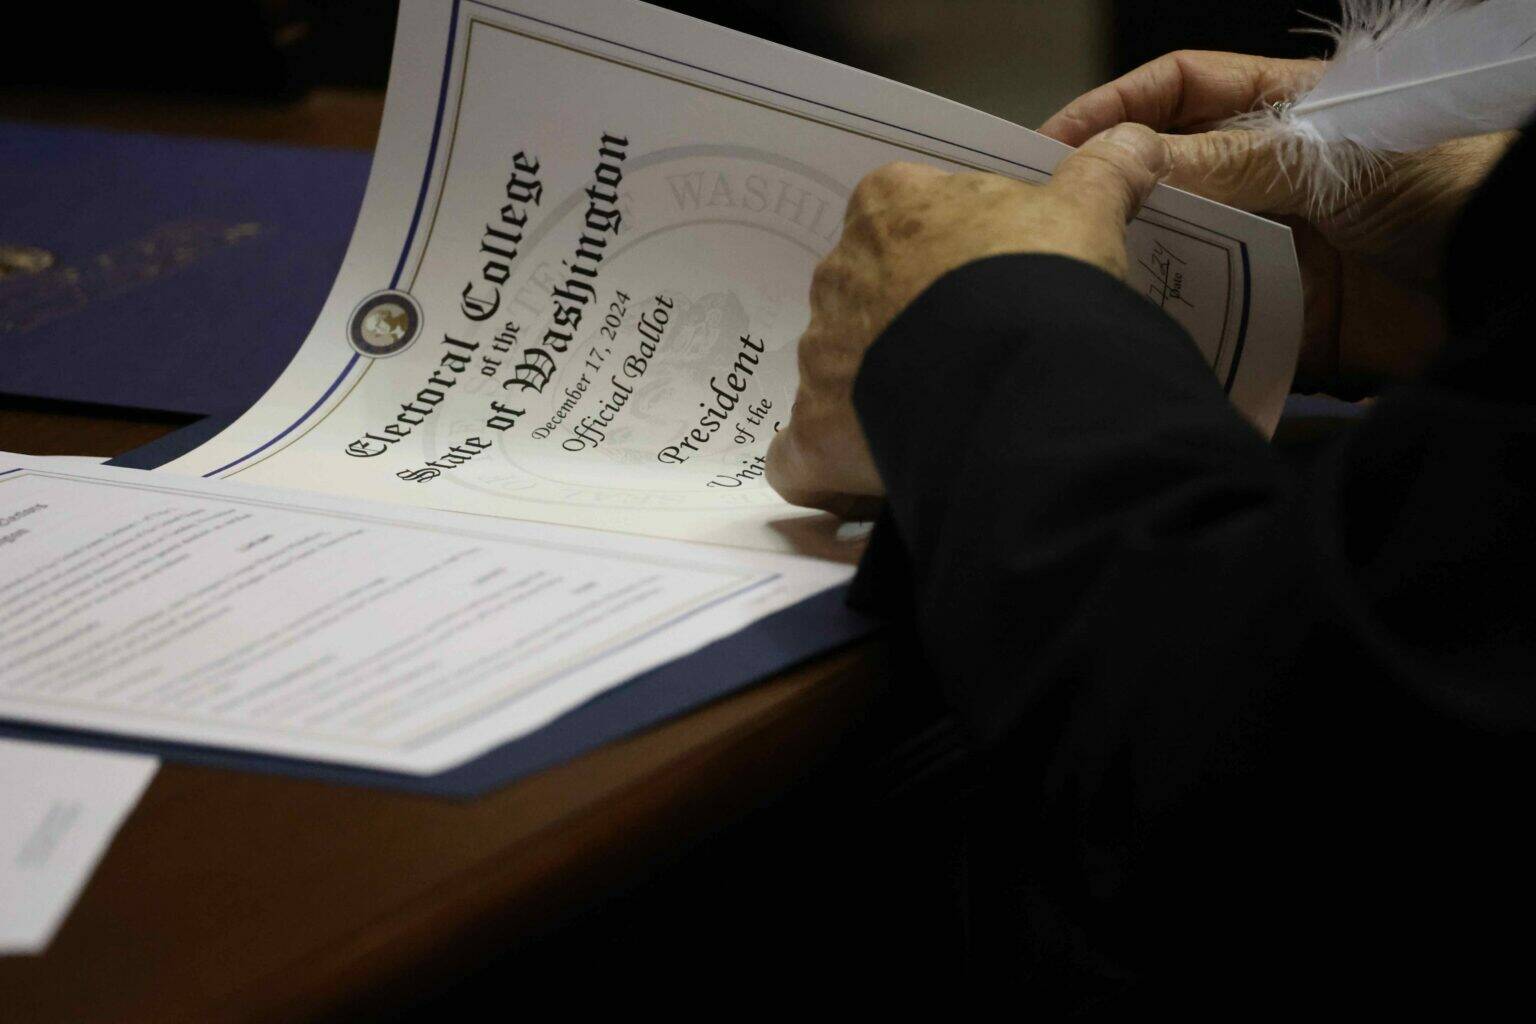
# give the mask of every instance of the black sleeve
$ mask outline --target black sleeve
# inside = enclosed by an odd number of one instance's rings
[[[987,743],[1006,733],[1079,656],[1084,630],[1116,628],[1094,616],[1159,618],[1177,610],[1185,638],[1217,637],[1221,626],[1187,604],[1194,595],[1173,593],[1186,569],[1161,579],[1167,597],[1148,608],[1126,601],[1131,580],[1110,577],[1194,546],[1209,569],[1241,550],[1244,532],[1272,519],[1287,495],[1288,477],[1266,442],[1232,409],[1187,333],[1147,301],[1093,266],[1059,256],[991,257],[942,278],[899,317],[870,351],[857,381],[855,403],[888,494],[889,521],[880,532],[894,532],[909,559],[922,636],[968,725]]]
[[[1285,461],[1233,410],[1187,334],[1146,300],[1095,268],[1059,257],[1020,255],[981,260],[940,279],[869,350],[854,400],[889,497],[857,587],[910,629],[985,760],[974,839],[973,953],[1003,987],[1025,978],[1071,1006],[1156,983],[1215,994],[1217,981],[1305,970],[1314,982],[1337,971],[1410,970],[1431,950],[1440,969],[1450,932],[1490,970],[1499,961],[1465,931],[1489,879],[1500,879],[1504,908],[1525,907],[1499,871],[1530,852],[1500,801],[1516,802],[1531,768],[1530,615],[1468,583],[1481,572],[1513,581],[1532,547],[1512,526],[1536,512],[1519,476],[1533,461],[1530,410],[1497,412],[1433,385],[1387,399],[1363,429],[1303,471]],[[1449,604],[1436,633],[1422,631],[1418,619]]]

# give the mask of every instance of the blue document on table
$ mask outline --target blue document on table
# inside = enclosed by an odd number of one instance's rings
[[[194,139],[0,122],[0,269],[0,394],[201,416],[237,414],[256,401],[289,362],[314,323],[343,258],[366,184],[371,155],[357,151]]]

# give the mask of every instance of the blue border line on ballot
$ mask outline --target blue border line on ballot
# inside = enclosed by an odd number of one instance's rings
[[[389,286],[397,288],[418,228],[429,188],[438,148],[451,71],[460,0],[453,0],[443,71],[432,134],[421,186],[403,247]],[[214,477],[258,455],[283,439],[308,420],[330,397],[354,369],[361,356],[354,352],[342,371],[319,398],[297,419],[285,429],[254,450],[216,469],[203,474],[204,478]]]

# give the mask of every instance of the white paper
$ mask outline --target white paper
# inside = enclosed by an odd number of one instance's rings
[[[39,953],[47,947],[125,818],[138,801],[158,767],[156,758],[0,738],[0,955]]]
[[[910,88],[642,4],[616,0],[402,3],[385,117],[361,216],[333,290],[301,352],[264,398],[228,429],[168,470],[508,517],[770,550],[824,542],[835,524],[783,503],[762,479],[761,463],[774,430],[788,418],[813,266],[838,239],[846,198],[862,175],[894,159],[992,171],[1041,182],[1068,148],[1025,129]],[[1301,324],[1299,280],[1288,228],[1160,186],[1130,229],[1131,283],[1187,327],[1230,397],[1261,429],[1272,430],[1289,385]],[[355,325],[372,353],[414,338],[387,358],[361,354],[350,337]]]
[[[770,614],[847,580],[852,569],[837,562],[525,523],[115,468],[0,454],[0,718],[227,747],[421,774],[441,771],[538,727],[600,692],[729,635]]]

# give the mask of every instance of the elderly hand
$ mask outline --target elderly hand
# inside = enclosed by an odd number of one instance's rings
[[[1329,390],[1352,397],[1421,371],[1445,339],[1444,313],[1440,295],[1442,254],[1453,219],[1507,147],[1512,134],[1461,139],[1420,153],[1394,156],[1354,194],[1317,210],[1275,148],[1251,131],[1198,131],[1204,126],[1308,89],[1322,73],[1323,63],[1208,52],[1181,52],[1164,56],[1075,100],[1043,125],[1041,132],[1073,145],[1109,125],[1131,120],[1167,132],[1195,132],[1168,136],[1175,163],[1167,183],[1243,209],[1273,215],[1293,226],[1302,273],[1306,313],[1297,387]]]
[[[815,270],[810,289],[811,322],[799,342],[799,387],[790,422],[773,440],[766,466],[768,482],[789,501],[850,515],[884,492],[852,404],[853,383],[866,350],[905,307],[944,273],[983,257],[1011,253],[1051,253],[1083,260],[1123,279],[1126,269],[1125,227],[1170,165],[1166,142],[1146,128],[1127,124],[1099,134],[1061,162],[1050,182],[1037,186],[985,173],[946,173],[927,166],[901,163],[885,166],[862,179],[850,198],[840,242]]]

